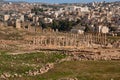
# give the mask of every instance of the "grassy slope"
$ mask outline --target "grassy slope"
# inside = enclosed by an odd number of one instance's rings
[[[71,62],[66,62],[56,65],[57,66],[53,69],[49,71],[49,72],[39,76],[29,77],[20,78],[20,80],[34,80],[32,79],[37,80],[59,80],[57,79],[68,77],[73,78],[77,77],[80,80],[112,80],[110,79],[119,80],[120,78],[120,62],[118,61],[78,61],[80,62],[74,61],[69,61]]]
[[[44,65],[49,62],[49,63],[54,62],[58,59],[64,58],[66,56],[62,54],[52,53],[45,53],[47,54],[43,53],[35,53],[27,54],[13,55],[8,55],[3,52],[1,52],[0,59],[0,74],[6,72],[10,72],[8,73],[15,74],[13,73],[21,74],[21,76],[23,72],[25,74],[26,71],[32,70],[35,71],[33,70],[38,70]]]
[[[25,76],[21,78],[13,78],[10,80],[56,80],[60,78],[71,77],[76,77],[80,80],[110,80],[112,77],[115,80],[119,80],[120,78],[120,61],[69,61],[71,62],[66,62],[60,63],[56,65],[55,64],[55,68],[44,74],[36,76],[31,77],[29,76]],[[17,55],[11,56],[13,55],[6,55],[3,51],[1,56],[0,54],[0,74],[4,72],[15,73],[21,74],[26,72],[26,71],[38,69],[43,65],[47,63],[48,62],[54,62],[58,59],[64,58],[66,56],[62,54],[50,53],[39,53],[23,54]],[[26,64],[30,64],[28,65],[24,65]],[[25,64],[23,64],[24,62]]]

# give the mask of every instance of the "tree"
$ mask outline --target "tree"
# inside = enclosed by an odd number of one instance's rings
[[[58,22],[54,20],[51,26],[51,28],[55,30],[58,29],[59,29],[59,23]]]
[[[64,21],[60,21],[59,24],[60,25],[59,30],[62,31],[70,31],[72,28],[72,23],[71,22],[67,20],[62,20]]]
[[[90,27],[86,26],[85,31],[86,32],[91,32],[91,31]]]
[[[39,8],[35,7],[32,9],[31,10],[32,13],[33,11],[36,15],[40,13],[38,12],[43,12],[44,11],[43,8]]]
[[[39,22],[40,25],[43,29],[48,27],[46,25],[44,22],[40,21]]]

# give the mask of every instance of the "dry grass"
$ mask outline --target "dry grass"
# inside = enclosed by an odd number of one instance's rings
[[[80,80],[111,80],[111,79],[115,80],[119,80],[120,78],[120,61],[70,61],[68,62],[64,62],[56,64],[55,67],[48,72],[44,74],[35,76],[30,76],[24,75],[23,77],[19,78],[18,77],[14,78],[10,78],[10,80],[57,80],[61,78],[69,77],[73,78],[76,77]],[[2,54],[0,56],[0,74],[4,72],[8,72],[12,74],[16,73],[18,74],[22,74],[26,72],[26,71],[38,69],[43,65],[49,62],[54,62],[58,59],[61,59],[67,56],[57,52],[51,53],[34,53],[28,54],[12,55],[8,55],[4,53],[6,52],[2,52]]]

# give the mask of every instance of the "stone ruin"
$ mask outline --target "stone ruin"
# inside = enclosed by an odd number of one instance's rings
[[[12,40],[4,40],[0,39],[0,49],[10,50],[14,49],[15,50],[25,51],[32,50],[49,49],[63,49],[61,50],[68,49],[78,49],[93,48],[110,47],[117,46],[114,48],[116,48],[120,47],[120,42],[117,42],[117,44],[114,43],[114,45],[109,44],[107,37],[107,35],[106,34],[96,33],[88,33],[80,34],[68,33],[70,32],[66,33],[60,32],[57,30],[55,31],[51,29],[47,30],[45,29],[43,30],[39,32],[40,31],[36,31],[34,32],[38,34],[28,35],[30,34],[26,35],[23,35],[22,38],[24,39],[20,40],[16,40],[18,39]],[[32,33],[34,33],[33,31]]]
[[[107,39],[106,34],[102,34],[98,33],[94,34],[89,33],[81,34],[65,33],[55,32],[51,34],[50,32],[50,34],[45,32],[45,34],[43,31],[44,35],[36,36],[27,36],[26,35],[25,40],[27,43],[28,44],[31,46],[36,47],[40,49],[44,48],[51,49],[57,49],[61,48],[59,49],[74,48],[88,48],[92,47],[90,48],[98,47],[102,47],[106,46],[107,42]]]

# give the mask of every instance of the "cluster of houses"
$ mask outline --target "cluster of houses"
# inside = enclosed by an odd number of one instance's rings
[[[116,34],[120,34],[120,2],[113,2],[109,3],[103,2],[95,2],[87,4],[51,4],[33,3],[22,2],[20,3],[6,2],[8,3],[0,4],[0,24],[2,24],[5,26],[10,27],[14,27],[18,29],[24,28],[24,29],[28,28],[27,29],[32,27],[33,28],[39,28],[41,27],[40,22],[41,21],[44,23],[48,24],[53,22],[53,20],[63,20],[76,21],[76,23],[79,19],[80,21],[75,27],[74,25],[71,31],[74,32],[76,32],[81,34],[85,32],[86,26],[90,28],[93,31],[103,33]],[[33,10],[36,9],[37,9],[37,11]]]

